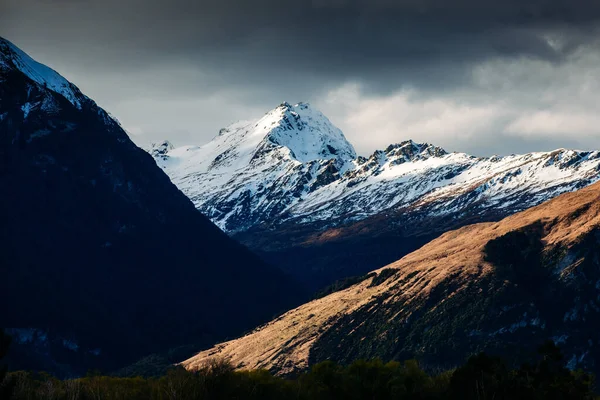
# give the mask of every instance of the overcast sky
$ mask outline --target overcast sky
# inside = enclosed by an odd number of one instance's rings
[[[282,102],[308,101],[331,119],[363,155],[406,139],[431,142],[452,151],[464,151],[479,155],[506,154],[558,148],[600,149],[600,3],[596,0],[235,0],[0,0],[0,33],[38,60],[57,70],[120,120],[137,144],[144,145],[167,137],[176,145],[206,143],[222,127],[238,120],[258,118]]]

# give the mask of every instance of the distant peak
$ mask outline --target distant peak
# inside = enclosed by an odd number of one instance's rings
[[[389,162],[393,165],[401,164],[406,162],[410,162],[427,159],[433,157],[442,157],[448,154],[448,152],[442,148],[428,143],[417,143],[409,139],[399,143],[391,144],[383,150],[377,150],[371,155],[369,159],[364,159],[361,161],[370,163],[374,162],[379,165]]]
[[[312,106],[307,102],[301,102],[294,104],[292,104],[286,101],[284,101],[275,109],[280,109],[293,111],[297,109],[300,110],[305,110],[310,108]]]
[[[155,142],[151,144],[152,148],[166,148],[170,150],[175,148],[174,147],[173,144],[168,140],[164,139],[166,140],[164,140],[160,142]]]
[[[410,139],[408,140],[394,144],[390,144],[384,151],[388,156],[393,155],[402,155],[407,156],[411,159],[418,155],[425,153],[430,156],[440,157],[448,154],[447,151],[440,147],[427,143],[417,143]]]
[[[173,144],[169,141],[168,140],[164,140],[164,141],[151,144],[151,149],[150,153],[154,156],[166,156],[169,151],[174,149],[174,148]]]
[[[306,102],[301,102],[295,105],[295,107],[297,107],[303,110],[310,108],[310,104]]]
[[[351,162],[356,156],[355,150],[346,139],[341,131],[319,111],[303,102],[293,105],[288,102],[284,102],[267,112],[261,118],[251,121],[240,121],[220,130],[211,143],[206,145],[206,149],[210,148],[217,149],[219,161],[218,166],[225,165],[224,159],[231,161],[234,155],[237,160],[245,160],[257,164],[270,159],[269,156],[276,154],[276,159],[291,159],[304,163],[316,160],[336,160],[336,164],[339,169],[344,169],[347,163]]]
[[[319,111],[311,107],[308,103],[302,102],[292,105],[287,102],[283,102],[278,107],[267,114],[260,124],[267,127],[266,137],[271,143],[288,148],[295,159],[304,162],[319,159],[336,159],[346,163],[356,157],[355,150],[345,137],[339,128],[335,127],[328,118]]]

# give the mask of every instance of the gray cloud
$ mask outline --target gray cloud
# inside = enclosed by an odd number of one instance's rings
[[[484,154],[516,152],[524,148],[577,145],[600,147],[595,130],[586,129],[590,105],[597,95],[581,92],[581,87],[598,82],[589,54],[599,54],[598,36],[600,3],[590,0],[505,0],[314,0],[310,1],[260,0],[163,1],[143,0],[1,0],[0,32],[37,58],[53,66],[121,119],[131,131],[140,133],[133,138],[141,143],[162,136],[174,136],[176,141],[203,142],[229,121],[257,117],[283,100],[294,101],[307,100],[320,105],[365,153],[381,143],[362,130],[382,123],[380,141],[402,139],[404,134],[440,140],[458,150],[468,150]],[[443,126],[432,129],[430,122],[443,107],[446,117],[437,119],[457,125],[453,129],[479,128],[469,136],[442,134]],[[584,133],[568,140],[558,137],[570,125],[564,115],[581,102],[584,109],[574,125]],[[355,84],[354,100],[344,108],[329,101],[334,92]],[[389,107],[389,112],[370,122],[368,116],[357,122],[356,105],[363,107]],[[410,111],[418,123],[396,118],[393,103]],[[449,118],[449,114],[484,107],[486,111],[477,110],[472,118]],[[563,119],[538,117],[526,119],[524,114],[541,111],[551,112]],[[567,98],[550,100],[549,88]],[[558,124],[558,135],[543,125]],[[573,73],[581,74],[575,83],[571,78]],[[485,125],[478,118],[489,119]]]

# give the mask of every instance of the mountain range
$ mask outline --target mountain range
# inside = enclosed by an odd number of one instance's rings
[[[257,120],[237,123],[222,129],[213,140],[202,146],[175,147],[168,141],[153,145],[149,151],[175,184],[191,199],[199,210],[225,231],[314,290],[320,289],[339,279],[362,274],[396,260],[444,232],[473,222],[494,221],[536,205],[557,195],[587,186],[600,178],[600,151],[559,150],[506,156],[477,157],[462,153],[450,153],[432,144],[404,141],[376,151],[368,157],[360,157],[341,132],[322,113],[305,103],[295,104],[283,103]]]
[[[133,143],[117,121],[58,73],[34,60],[7,40],[0,39],[0,185],[5,191],[0,198],[0,250],[2,262],[0,327],[7,328],[14,340],[10,355],[11,368],[40,369],[60,375],[78,375],[95,368],[107,371],[121,367],[145,355],[188,344],[205,345],[239,334],[294,304],[300,296],[299,288],[280,270],[265,263],[243,246],[231,239],[197,210],[189,199],[177,189],[149,155]]]
[[[381,358],[385,360],[417,359],[429,369],[452,368],[470,355],[482,351],[503,356],[514,364],[522,363],[538,345],[549,339],[558,344],[566,356],[566,365],[571,369],[581,368],[596,372],[600,371],[600,342],[597,335],[600,307],[600,182],[578,191],[561,195],[540,205],[493,223],[474,224],[446,233],[396,262],[366,275],[348,287],[294,309],[238,339],[217,345],[184,362],[185,368],[194,369],[215,358],[227,359],[237,368],[249,369],[264,368],[283,375],[293,374],[321,361],[332,360],[345,364],[357,359]]]
[[[232,124],[203,146],[174,147],[168,140],[143,151],[131,141],[118,121],[57,72],[37,62],[8,41],[0,39],[0,184],[7,192],[0,199],[2,274],[0,285],[0,327],[7,328],[15,344],[9,356],[11,368],[45,370],[61,376],[77,376],[93,368],[111,372],[152,353],[197,354],[181,364],[191,370],[216,357],[230,360],[236,368],[263,368],[288,376],[326,359],[347,363],[359,358],[418,359],[427,369],[450,368],[478,350],[501,354],[515,364],[545,339],[553,339],[566,353],[568,367],[600,372],[596,321],[600,313],[600,151],[560,150],[509,156],[477,157],[407,140],[362,158],[329,119],[306,103],[283,103],[257,120]],[[313,300],[293,309],[310,295],[301,286],[308,288]]]

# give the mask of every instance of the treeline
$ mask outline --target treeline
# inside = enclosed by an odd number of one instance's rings
[[[275,376],[264,370],[237,371],[227,362],[216,360],[193,372],[178,368],[171,369],[165,376],[157,378],[128,378],[91,375],[83,378],[67,380],[59,380],[48,375],[25,372],[15,372],[7,374],[2,387],[10,388],[12,393],[3,393],[3,399],[26,400],[48,399],[59,400],[92,399],[131,400],[261,399],[307,400],[332,399],[412,399],[509,400],[595,399],[593,381],[590,375],[579,371],[573,372],[564,367],[562,355],[554,343],[549,343],[540,348],[538,359],[517,369],[511,369],[499,358],[481,354],[472,357],[462,366],[457,369],[436,374],[427,373],[414,361],[384,363],[380,360],[357,361],[346,367],[330,361],[320,363],[294,378],[283,378]]]

